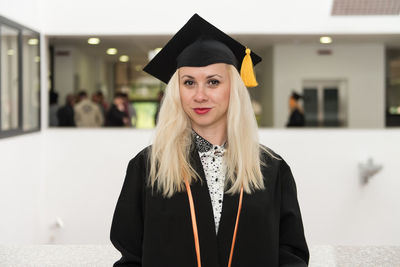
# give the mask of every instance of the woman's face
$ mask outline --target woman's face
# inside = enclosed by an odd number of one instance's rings
[[[179,70],[179,83],[181,103],[185,112],[191,120],[193,129],[198,131],[203,129],[221,126],[226,127],[230,93],[230,81],[228,65],[223,63],[217,63],[202,67],[181,67]]]

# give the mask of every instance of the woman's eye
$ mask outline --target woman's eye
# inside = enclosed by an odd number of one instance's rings
[[[219,80],[209,80],[209,84],[215,86],[219,84],[220,83]]]
[[[195,82],[191,80],[188,80],[184,81],[184,84],[190,86],[192,86],[194,83]]]

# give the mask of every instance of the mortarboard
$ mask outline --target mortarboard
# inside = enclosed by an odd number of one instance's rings
[[[297,101],[298,100],[302,98],[303,98],[303,96],[294,91],[292,91],[291,97]]]
[[[263,59],[259,56],[202,18],[198,14],[194,14],[184,26],[173,36],[159,53],[145,66],[143,70],[167,84],[177,68],[184,66],[191,66],[198,67],[205,66],[216,63],[227,63],[235,66],[240,72],[242,79],[247,87],[255,87],[257,84],[253,70],[253,64],[255,65]]]

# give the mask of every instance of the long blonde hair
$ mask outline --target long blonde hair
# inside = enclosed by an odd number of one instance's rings
[[[165,197],[171,197],[174,193],[183,191],[185,187],[183,177],[187,178],[190,184],[193,180],[201,179],[199,175],[190,164],[189,154],[192,143],[192,132],[190,119],[184,111],[181,103],[179,91],[179,75],[177,70],[168,83],[159,115],[150,157],[151,164],[149,182],[151,186],[161,192]],[[265,188],[260,167],[260,146],[258,140],[258,129],[249,94],[238,72],[234,66],[228,64],[231,83],[229,106],[227,114],[227,148],[224,157],[226,169],[225,185],[231,186],[227,192],[233,194],[239,193],[242,184],[246,193],[250,193],[255,190]]]

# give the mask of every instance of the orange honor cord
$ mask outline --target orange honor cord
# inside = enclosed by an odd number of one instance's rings
[[[197,259],[198,267],[202,267],[201,266],[200,247],[199,242],[196,218],[193,199],[191,191],[190,186],[186,178],[185,179],[185,184],[189,201],[189,203],[191,211],[191,215],[193,231]],[[234,248],[236,237],[239,220],[241,210],[243,195],[243,187],[241,187],[240,194],[238,210],[233,237],[230,254],[229,258],[228,267],[231,267],[232,259]]]
[[[236,223],[235,225],[233,238],[231,248],[229,260],[228,265],[228,267],[231,267],[232,259],[233,254],[234,250],[235,243],[237,231],[239,220],[240,215],[241,211],[243,195],[243,187],[242,185],[240,192],[239,204],[237,214]]]
[[[192,224],[194,237],[195,245],[197,260],[198,267],[202,267],[201,266],[200,250],[199,241],[197,228],[196,217],[195,212],[193,199],[191,191],[190,186],[186,178],[185,179],[185,183],[189,200],[190,207],[191,213]]]

